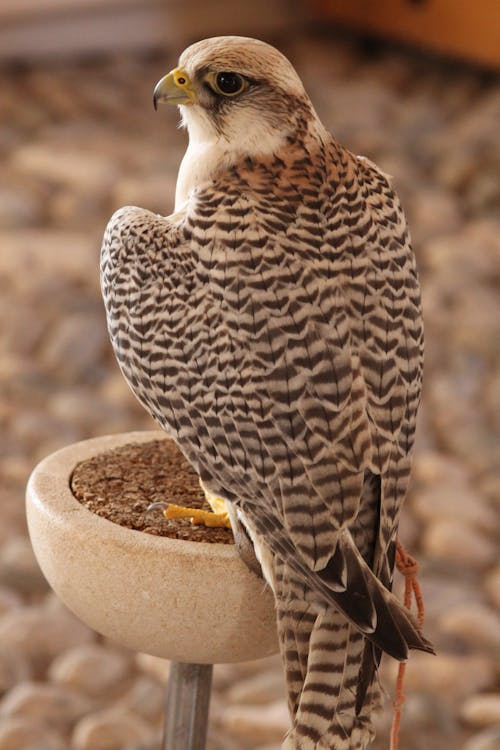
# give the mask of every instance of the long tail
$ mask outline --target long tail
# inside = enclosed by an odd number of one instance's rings
[[[361,706],[356,706],[356,696],[360,670],[366,639],[340,612],[322,603],[314,593],[304,589],[304,584],[284,562],[276,558],[274,562],[278,629],[288,691],[288,699],[292,722],[292,728],[283,746],[284,750],[364,750],[373,738],[374,730],[371,723],[374,711],[380,701],[379,687],[375,679],[367,688]]]
[[[261,508],[258,515],[252,518],[253,529],[248,525],[255,546],[260,536],[264,538],[272,536],[272,555],[287,561],[291,576],[299,582],[297,590],[315,592],[315,596],[334,609],[339,611],[377,647],[399,661],[405,661],[408,657],[409,648],[434,653],[432,645],[422,634],[416,619],[396,598],[377,577],[359,552],[348,528],[341,529],[336,536],[336,545],[329,562],[322,570],[314,571],[301,558],[293,544],[276,521]]]

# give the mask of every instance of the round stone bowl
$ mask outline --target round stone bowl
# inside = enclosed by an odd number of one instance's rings
[[[88,440],[71,445],[43,459],[33,471],[27,486],[27,519],[32,545],[39,564],[51,587],[67,607],[84,622],[100,633],[128,648],[180,662],[207,664],[252,660],[273,654],[278,650],[273,595],[265,583],[245,566],[233,545],[175,540],[125,528],[96,515],[76,500],[70,489],[70,480],[75,465],[95,455],[132,442],[145,442],[166,437],[162,432],[133,432]]]

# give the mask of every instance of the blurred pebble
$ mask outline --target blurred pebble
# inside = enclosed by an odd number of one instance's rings
[[[0,717],[11,716],[23,717],[33,720],[50,727],[56,726],[62,729],[68,729],[74,721],[89,712],[92,706],[88,699],[77,691],[66,686],[62,687],[43,682],[21,682],[9,691],[0,702]]]
[[[43,362],[49,370],[56,370],[58,374],[66,377],[71,380],[88,376],[109,345],[106,328],[104,313],[97,314],[87,311],[61,317],[46,344],[43,355]]]
[[[20,717],[2,717],[0,721],[0,750],[68,750],[65,740],[52,728],[48,728],[38,723],[34,720],[30,718]]]
[[[214,665],[212,682],[212,686],[215,691],[220,692],[226,691],[238,679],[246,679],[248,675],[244,674],[242,675],[239,670],[239,665],[232,664],[218,664]],[[268,667],[265,663],[263,666],[263,671],[268,671]]]
[[[19,652],[29,661],[36,675],[42,674],[53,659],[62,651],[76,645],[93,641],[95,636],[91,630],[85,626],[66,610],[59,608],[32,606],[26,606],[12,610],[0,618],[0,642],[4,648]]]
[[[468,183],[472,179],[474,172],[474,164],[468,152],[456,151],[455,159],[443,159],[436,164],[435,174],[439,184],[452,191],[460,191],[465,189]]]
[[[500,566],[495,568],[487,575],[484,586],[487,593],[490,599],[495,606],[500,610]]]
[[[22,606],[22,600],[21,596],[17,592],[12,589],[0,586],[0,619],[4,614],[21,606]]]
[[[478,733],[464,743],[462,750],[500,750],[500,729],[495,728]]]
[[[156,679],[161,683],[166,684],[168,678],[170,665],[168,660],[163,659],[163,658],[143,653],[138,653],[135,658],[136,664],[140,671]]]
[[[113,203],[118,206],[129,205],[142,206],[153,212],[168,216],[173,210],[176,184],[176,180],[173,176],[163,172],[159,174],[145,175],[137,177],[124,177],[115,186],[112,197]]]
[[[431,523],[438,519],[445,519],[452,518],[470,526],[474,526],[487,531],[492,531],[498,526],[499,520],[496,514],[481,495],[465,484],[459,487],[439,482],[417,493],[412,505],[415,514],[422,522]]]
[[[497,290],[484,286],[481,291],[481,302],[479,306],[473,295],[466,295],[454,312],[455,331],[454,342],[457,347],[482,355],[488,355],[494,346],[497,339],[497,322],[500,312],[500,303],[498,297]]]
[[[100,389],[100,393],[103,399],[112,404],[123,409],[133,404],[135,400],[133,394],[119,370],[115,372],[111,372],[102,384]]]
[[[102,221],[103,231],[110,212],[108,203],[100,192],[86,191],[79,189],[69,191],[64,188],[56,192],[51,199],[48,207],[49,219],[61,228],[76,229],[85,228],[89,221],[95,220],[95,215],[102,215]]]
[[[121,750],[134,747],[149,748],[155,740],[155,733],[141,717],[121,712],[114,709],[109,709],[89,714],[83,718],[76,724],[72,736],[72,747],[76,750]]]
[[[398,541],[404,546],[406,550],[411,552],[419,542],[421,531],[420,524],[413,514],[410,514],[404,507],[400,517],[398,532]]]
[[[31,667],[26,657],[17,651],[4,649],[0,644],[0,695],[2,695],[19,683],[28,680],[32,677],[32,672]]]
[[[7,188],[0,185],[0,227],[8,229],[15,227],[23,227],[35,225],[40,221],[43,215],[43,209],[39,197],[35,194],[14,186]]]
[[[450,701],[470,695],[478,691],[489,687],[494,684],[495,676],[495,668],[490,658],[485,656],[442,653],[435,655],[430,655],[412,651],[408,664],[405,677],[405,692],[418,691],[423,693],[440,695]],[[395,680],[398,667],[397,662],[387,661],[386,669],[391,678],[391,684]]]
[[[60,144],[40,143],[29,143],[17,149],[11,161],[14,167],[31,175],[39,176],[48,182],[61,183],[68,186],[77,186],[91,193],[101,193],[109,188],[115,181],[117,174],[116,164],[102,153],[98,154],[92,150],[85,150],[70,149],[66,147],[61,148]]]
[[[462,218],[456,202],[449,192],[432,186],[428,186],[420,190],[414,192],[408,212],[413,235],[415,241],[424,242],[430,238],[434,238],[440,235],[455,232],[462,222]]]
[[[498,276],[498,263],[500,251],[500,244],[498,234],[498,221],[480,218],[470,221],[459,233],[443,237],[431,238],[425,245],[425,257],[426,263],[433,276],[437,276],[442,284],[451,279],[455,283],[462,283],[465,278],[467,282],[479,280],[487,284],[493,282]]]
[[[429,486],[441,483],[448,486],[451,484],[459,487],[469,482],[469,476],[467,468],[464,464],[444,454],[433,451],[427,450],[416,454],[413,462],[412,475],[416,482]]]
[[[233,705],[223,709],[217,721],[224,729],[240,740],[259,744],[278,742],[283,739],[290,726],[290,719],[287,707],[284,701],[278,701],[264,706]]]
[[[29,539],[24,536],[17,536],[4,543],[0,549],[0,584],[12,588],[20,594],[25,595],[44,592],[48,590],[48,584],[40,569],[33,552]]]
[[[438,619],[456,607],[463,607],[474,608],[481,605],[483,596],[479,587],[472,585],[467,581],[459,578],[451,581],[449,576],[432,573],[428,573],[422,581],[422,586],[426,615],[426,619]]]
[[[453,725],[453,720],[450,705],[441,695],[433,693],[413,692],[406,695],[403,712],[403,726],[409,726],[417,728],[418,732],[423,734],[427,733],[431,734],[436,728],[443,734],[450,729],[450,725]]]
[[[285,685],[282,670],[280,669],[274,671],[266,671],[249,678],[237,682],[227,691],[226,696],[227,700],[232,703],[240,703],[256,705],[265,705],[285,696]]]
[[[67,388],[61,388],[59,392],[52,395],[49,400],[49,407],[55,418],[66,424],[81,428],[87,433],[94,429],[104,422],[109,433],[121,432],[126,425],[122,410],[96,393],[91,401],[87,398],[85,388]]]
[[[125,690],[130,676],[131,659],[121,652],[95,643],[89,643],[72,648],[62,652],[52,663],[48,671],[48,678],[58,685],[76,689],[92,697],[100,697],[108,699],[114,695]]]
[[[29,84],[32,95],[43,100],[47,108],[53,115],[57,115],[58,117],[65,116],[73,117],[81,114],[81,108],[79,105],[79,100],[72,95],[71,87],[65,75],[56,78],[51,74],[49,70],[39,69],[36,65],[35,68],[29,70]]]
[[[12,285],[12,289],[24,295],[29,295],[47,286],[50,279],[54,279],[54,269],[57,269],[57,277],[63,282],[65,287],[74,283],[85,284],[98,290],[98,274],[89,274],[89,268],[97,268],[99,253],[99,242],[94,242],[91,232],[82,233],[44,228],[44,229],[27,229],[8,231],[0,231],[0,246],[2,250],[0,257],[0,269],[5,279]],[[30,273],[25,273],[26,269],[30,269]],[[45,303],[50,307],[49,300]]]
[[[37,311],[38,305],[31,301],[24,300],[23,304],[19,306],[16,316],[9,328],[4,332],[3,341],[3,345],[5,349],[23,355],[32,355],[37,349],[46,330],[46,322],[39,316]]]
[[[477,648],[488,652],[500,650],[500,616],[491,609],[483,605],[470,603],[460,605],[442,615],[438,624],[443,633],[459,638],[471,648]]]
[[[158,724],[162,724],[165,698],[165,686],[155,679],[145,675],[138,675],[126,693],[116,704],[116,708],[127,713],[131,712],[141,717],[148,722]]]
[[[77,441],[83,437],[76,424],[67,423],[53,415],[48,415],[42,407],[24,411],[19,410],[13,432],[14,436],[33,451],[34,459],[33,466],[49,453],[61,447],[65,444]]]
[[[485,693],[469,697],[462,705],[460,713],[463,720],[469,724],[478,727],[500,726],[500,694],[496,693]]]
[[[482,569],[493,563],[497,555],[496,545],[486,536],[476,529],[459,520],[451,519],[439,519],[425,529],[422,541],[424,550],[433,557],[458,566],[457,573],[460,574],[461,568]]]

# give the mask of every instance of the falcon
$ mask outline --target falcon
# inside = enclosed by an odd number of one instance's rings
[[[166,218],[139,207],[123,207],[111,217],[102,244],[101,279],[111,341],[123,374],[141,403],[175,442],[199,475],[209,496],[223,499],[234,525],[244,528],[275,597],[278,629],[292,726],[282,746],[288,750],[355,750],[366,748],[373,736],[372,715],[381,695],[376,674],[382,651],[403,662],[411,649],[432,650],[409,611],[391,593],[400,510],[407,490],[422,375],[423,337],[419,285],[404,214],[388,177],[368,160],[349,153],[322,125],[295,69],[279,51],[259,40],[230,36],[198,41],[183,52],[178,67],[157,82],[153,102],[177,104],[190,141],[178,174],[174,212]]]

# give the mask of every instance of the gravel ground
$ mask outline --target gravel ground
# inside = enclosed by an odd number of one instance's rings
[[[168,108],[155,115],[151,103],[153,85],[172,64],[178,52],[162,57],[119,59],[82,65],[3,72],[0,102],[0,388],[2,516],[0,536],[0,750],[152,750],[158,746],[166,662],[120,650],[75,621],[52,596],[36,566],[26,534],[23,503],[25,481],[37,460],[66,443],[101,434],[154,427],[123,383],[108,343],[98,281],[99,242],[108,216],[122,204],[135,203],[166,214],[171,210],[177,165],[185,145],[185,135],[176,128],[176,113]],[[350,148],[373,159],[394,178],[410,219],[422,279],[427,341],[426,381],[413,484],[402,522],[402,540],[420,561],[427,612],[427,632],[438,648],[438,656],[414,655],[409,668],[401,750],[500,750],[500,695],[496,683],[500,645],[500,568],[497,554],[499,477],[494,444],[500,410],[498,347],[500,244],[498,205],[500,87],[495,79],[480,72],[391,50],[369,50],[349,41],[305,36],[280,45],[295,61],[326,124]],[[209,750],[277,750],[287,723],[279,661],[274,657],[264,662],[216,667]],[[374,748],[386,748],[395,665],[383,666],[388,701]]]

